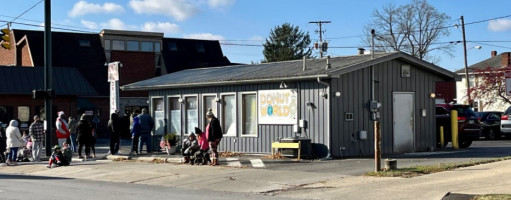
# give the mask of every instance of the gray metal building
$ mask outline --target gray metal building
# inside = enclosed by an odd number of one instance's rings
[[[250,65],[242,65],[184,70],[120,87],[125,91],[146,90],[150,93],[150,106],[157,125],[153,134],[156,138],[163,133],[175,133],[181,136],[185,136],[192,131],[194,126],[203,128],[207,125],[204,114],[211,107],[221,122],[224,136],[218,150],[249,153],[271,153],[271,142],[279,139],[299,136],[309,138],[312,144],[312,153],[318,156],[325,156],[329,153],[335,157],[369,155],[374,153],[374,128],[369,104],[372,98],[381,103],[380,114],[382,142],[382,152],[386,154],[425,151],[436,146],[435,113],[435,99],[431,97],[435,92],[435,82],[454,81],[454,73],[401,52],[392,53],[376,53],[372,59],[370,55],[358,55],[319,59],[300,60]]]

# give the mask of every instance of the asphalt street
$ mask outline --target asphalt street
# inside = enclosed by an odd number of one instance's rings
[[[329,160],[303,160],[298,162],[293,159],[268,159],[263,155],[244,155],[240,157],[222,158],[218,167],[177,164],[179,156],[160,153],[131,157],[132,161],[116,161],[101,159],[108,151],[107,147],[98,145],[98,158],[73,162],[71,166],[48,169],[45,162],[35,163],[21,163],[17,166],[0,167],[0,189],[7,199],[24,199],[28,197],[47,199],[43,191],[51,191],[51,186],[64,184],[65,191],[78,191],[70,194],[81,197],[91,193],[100,200],[102,195],[116,199],[126,193],[126,199],[138,199],[145,196],[159,198],[161,192],[165,196],[178,194],[177,199],[188,198],[193,199],[209,197],[210,193],[219,199],[239,198],[243,199],[252,198],[272,199],[276,198],[309,199],[440,199],[448,193],[471,194],[502,193],[511,193],[511,177],[510,160],[464,168],[412,178],[385,178],[361,176],[361,174],[374,170],[374,160],[370,158],[349,158]],[[453,150],[448,148],[441,151],[415,153],[387,156],[397,159],[399,168],[408,166],[466,162],[506,156],[511,156],[511,141],[504,140],[476,141],[469,149]],[[22,193],[21,185],[44,185],[39,192],[29,193]],[[123,142],[122,154],[128,154],[127,145]],[[163,160],[168,162],[153,162]]]

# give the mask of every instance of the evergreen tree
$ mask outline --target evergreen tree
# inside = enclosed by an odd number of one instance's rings
[[[285,23],[280,26],[276,26],[273,30],[271,30],[270,35],[266,40],[264,44],[264,48],[263,52],[265,59],[261,62],[275,62],[280,61],[302,59],[304,55],[305,57],[310,58],[312,53],[310,35],[300,30],[298,26],[294,26],[288,23]]]

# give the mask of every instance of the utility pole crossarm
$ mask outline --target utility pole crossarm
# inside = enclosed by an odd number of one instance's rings
[[[322,24],[329,23],[331,23],[331,21],[312,21],[308,23],[313,23],[318,24],[319,28],[319,31],[317,31],[319,34],[320,44],[321,46],[323,42],[322,37],[323,32],[324,32],[322,28]],[[324,51],[320,50],[320,58],[324,57],[323,56],[323,52]]]

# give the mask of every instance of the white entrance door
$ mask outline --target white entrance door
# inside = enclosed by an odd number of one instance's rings
[[[393,139],[393,149],[394,153],[405,153],[414,151],[414,136],[415,124],[414,115],[415,117],[414,108],[414,93],[410,92],[393,92],[393,134],[394,132]]]

